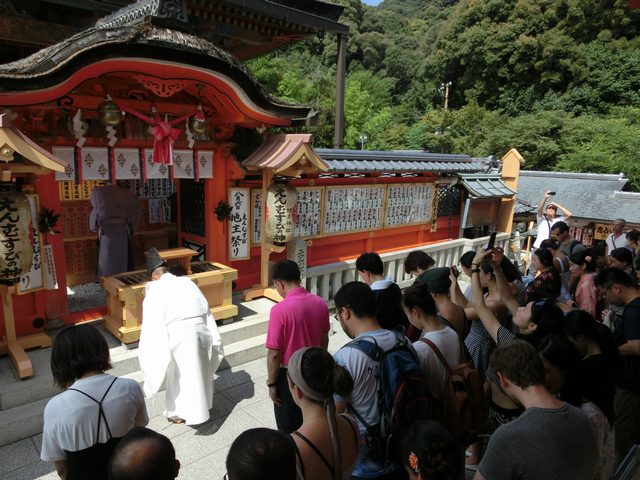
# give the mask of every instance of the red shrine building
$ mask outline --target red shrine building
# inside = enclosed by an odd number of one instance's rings
[[[336,35],[338,50],[336,88],[336,148],[342,142],[345,54],[348,28],[338,22],[343,7],[317,1],[215,0],[141,0],[114,11],[117,2],[70,1],[52,11],[41,1],[39,11],[20,13],[4,0],[0,0],[0,11],[8,12],[0,21],[0,59],[9,62],[0,66],[0,114],[16,129],[52,155],[53,160],[35,165],[19,152],[0,161],[3,191],[21,192],[31,197],[34,225],[60,214],[55,227],[32,230],[40,242],[41,262],[4,291],[0,321],[0,353],[6,353],[8,343],[41,333],[45,320],[61,319],[67,324],[106,314],[115,334],[125,341],[133,341],[145,280],[133,275],[101,280],[108,292],[107,307],[99,312],[69,314],[66,287],[96,281],[96,234],[89,229],[90,197],[93,188],[123,179],[139,200],[142,212],[140,224],[132,240],[135,269],[144,269],[144,254],[151,246],[163,250],[190,248],[185,264],[182,251],[169,253],[205,289],[204,275],[219,273],[219,285],[207,294],[223,317],[235,315],[230,305],[231,290],[253,289],[260,294],[268,285],[268,262],[292,254],[287,242],[294,240],[308,268],[358,256],[362,251],[387,251],[405,249],[459,237],[466,227],[475,228],[492,225],[509,232],[514,191],[497,176],[484,174],[492,162],[463,155],[439,155],[422,152],[371,152],[312,148],[312,135],[292,132],[313,131],[314,115],[309,107],[289,104],[269,96],[242,62],[322,32]],[[269,197],[275,187],[276,195],[295,190],[295,215],[288,211],[288,235],[279,240],[269,233]],[[287,128],[291,133],[269,135],[272,128]],[[44,345],[23,340],[22,348]]]

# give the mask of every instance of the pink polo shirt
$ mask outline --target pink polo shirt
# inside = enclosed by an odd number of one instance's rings
[[[292,354],[299,349],[310,346],[321,346],[321,339],[330,329],[328,309],[325,301],[319,296],[309,293],[304,288],[300,287],[288,292],[283,301],[275,305],[271,308],[268,325],[266,348],[283,351],[283,364],[287,365]]]

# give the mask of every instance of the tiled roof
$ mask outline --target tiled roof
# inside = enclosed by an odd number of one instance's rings
[[[393,172],[397,173],[422,172],[454,173],[461,172],[473,173],[484,172],[487,168],[490,158],[473,158],[467,155],[459,154],[439,154],[421,151],[384,151],[328,149],[319,148],[315,150],[318,154],[329,166],[329,172]]]
[[[615,218],[623,218],[631,223],[640,223],[640,193],[621,191],[628,186],[629,180],[622,174],[617,175],[582,173],[554,172],[521,171],[518,186],[516,213],[524,213],[528,210],[534,212],[545,191],[550,190],[558,192],[550,200],[560,204],[571,211],[574,217],[595,220],[611,220]],[[532,206],[527,209],[526,204]]]
[[[505,185],[501,179],[499,174],[487,174],[483,175],[477,174],[460,174],[461,184],[470,194],[474,198],[487,198],[510,197],[517,193]]]

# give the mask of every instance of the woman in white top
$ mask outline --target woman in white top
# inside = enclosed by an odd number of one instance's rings
[[[421,367],[427,379],[431,394],[436,398],[441,396],[448,378],[448,371],[441,362],[431,346],[423,340],[429,340],[439,349],[451,368],[458,366],[462,360],[461,342],[456,331],[449,327],[437,316],[436,305],[429,291],[428,283],[409,287],[403,295],[403,308],[411,324],[423,331],[421,338],[412,344],[420,360]]]
[[[53,463],[60,478],[68,480],[81,479],[107,479],[107,465],[117,442],[135,426],[144,426],[149,422],[141,388],[134,380],[120,378],[103,373],[111,367],[108,347],[105,339],[95,327],[88,325],[80,325],[64,329],[57,335],[52,349],[51,366],[54,380],[64,391],[51,399],[45,407],[41,459]]]

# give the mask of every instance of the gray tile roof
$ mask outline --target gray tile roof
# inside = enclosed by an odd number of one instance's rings
[[[487,174],[483,175],[479,174],[460,174],[461,184],[470,194],[474,198],[485,198],[510,197],[516,193],[516,192],[505,185],[501,179],[499,174]]]
[[[395,173],[414,172],[425,172],[454,173],[461,172],[474,173],[486,171],[493,157],[479,158],[473,158],[467,155],[459,154],[439,154],[415,150],[391,151],[327,149],[317,148],[316,152],[330,167],[329,171],[338,173],[343,172],[391,172]]]
[[[551,200],[560,204],[571,211],[574,217],[592,220],[611,220],[615,218],[623,218],[631,223],[640,223],[640,193],[621,191],[628,186],[629,181],[623,174],[617,175],[581,173],[553,172],[521,171],[518,186],[516,213],[535,212],[537,205],[546,190],[550,190],[558,192]]]

